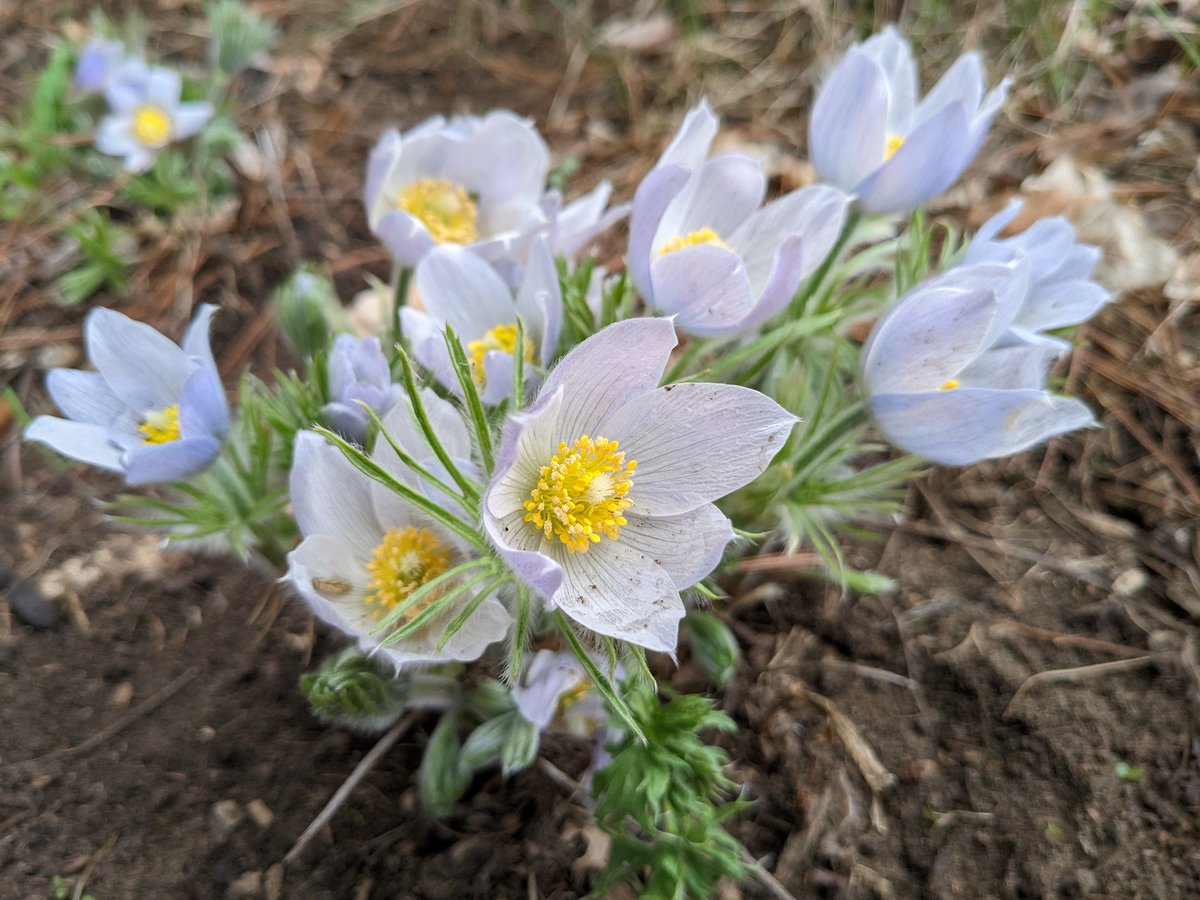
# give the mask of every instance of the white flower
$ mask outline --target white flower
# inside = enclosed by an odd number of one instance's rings
[[[181,102],[182,83],[179,74],[166,68],[148,66],[142,59],[129,59],[117,68],[105,85],[104,92],[112,111],[100,122],[95,139],[96,148],[105,154],[124,157],[124,168],[136,172],[148,168],[159,151],[169,143],[181,141],[200,132],[214,114],[212,104],[205,102]]]

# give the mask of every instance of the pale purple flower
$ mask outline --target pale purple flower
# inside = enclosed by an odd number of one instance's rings
[[[331,402],[322,407],[321,411],[331,427],[349,440],[362,444],[370,421],[369,414],[361,404],[365,404],[381,416],[389,410],[403,392],[399,386],[392,383],[390,369],[379,339],[375,337],[357,338],[348,334],[340,334],[335,339],[328,360],[328,377]]]
[[[505,637],[513,620],[498,600],[489,597],[439,651],[437,646],[448,620],[470,600],[468,596],[437,620],[402,640],[381,647],[387,632],[372,633],[389,611],[435,577],[472,558],[471,545],[354,467],[339,450],[309,431],[298,434],[289,486],[294,514],[304,541],[288,555],[288,580],[319,618],[355,638],[361,650],[377,652],[398,667],[478,658],[490,644]],[[453,456],[470,456],[470,435],[451,405],[428,392],[423,399],[437,424],[440,439]],[[419,435],[406,405],[398,404],[382,421],[393,438],[427,468],[438,471],[439,463]],[[401,462],[387,442],[380,441],[374,455],[375,461],[399,480],[433,497],[438,495]]]
[[[917,71],[908,42],[890,25],[881,33],[850,49],[817,93],[809,125],[809,146],[813,164],[823,180],[856,196],[858,204],[869,213],[907,212],[943,191],[960,176],[980,148],[992,121],[1007,95],[1008,79],[986,94],[982,64],[977,53],[963,54],[919,103]]]
[[[552,189],[543,196],[541,204],[546,223],[543,229],[552,255],[575,259],[594,242],[596,238],[629,214],[630,204],[623,204],[607,207],[613,186],[606,179],[587,194],[566,204],[560,190]]]
[[[179,74],[170,69],[149,66],[142,60],[133,58],[125,61],[112,73],[104,89],[111,111],[99,124],[95,138],[96,148],[105,154],[123,157],[123,168],[135,172],[147,169],[159,151],[168,144],[184,140],[200,132],[213,116],[213,106],[207,102],[181,102],[182,82]]]
[[[228,429],[228,408],[207,337],[215,305],[202,305],[179,345],[147,325],[108,309],[93,309],[84,322],[84,340],[89,357],[97,372],[56,368],[47,375],[47,389],[67,418],[40,416],[26,429],[25,439],[42,442],[65,456],[123,474],[130,485],[181,480],[202,470],[216,458]]]
[[[100,37],[92,37],[81,50],[77,60],[74,76],[76,88],[89,93],[104,91],[115,70],[127,59],[125,45],[119,40],[107,40]]]
[[[424,309],[401,308],[401,328],[410,341],[414,356],[451,391],[462,392],[443,337],[447,323],[458,335],[485,403],[493,406],[512,394],[518,317],[522,323],[525,339],[522,352],[529,385],[537,384],[539,370],[544,372],[553,358],[562,323],[562,297],[556,266],[543,240],[536,240],[515,294],[497,272],[473,251],[457,246],[440,246],[430,251],[417,266],[415,278]]]
[[[1065,348],[1068,343],[1048,336],[1043,332],[1078,324],[1088,319],[1111,300],[1111,293],[1090,278],[1101,255],[1098,248],[1076,242],[1074,227],[1063,217],[1040,218],[1025,231],[1009,238],[1000,239],[999,234],[1020,212],[1023,203],[1015,201],[982,225],[966,252],[961,264],[1004,263],[1025,259],[1029,265],[1030,281],[1025,300],[1015,314],[1010,330],[1013,337],[1028,342],[1041,340],[1054,342]]]
[[[739,154],[726,154],[704,161],[717,122],[705,102],[690,112],[674,140],[636,192],[630,225],[629,266],[634,282],[650,307],[674,317],[680,330],[702,336],[726,336],[750,331],[785,309],[804,278],[811,274],[830,252],[841,230],[850,199],[840,191],[823,185],[798,190],[763,206],[767,180],[760,162]]]
[[[519,714],[542,732],[552,730],[589,738],[608,723],[608,712],[604,701],[592,688],[591,681],[579,660],[571,653],[541,649],[534,656],[522,676],[521,684],[512,688],[512,696]]]
[[[870,410],[881,431],[892,443],[909,452],[946,465],[960,465],[1013,454],[1059,434],[1096,424],[1093,415],[1082,401],[1049,393],[1043,387],[1048,369],[1063,350],[1053,343],[1013,341],[1008,332],[1029,291],[1029,265],[1023,260],[1011,265],[979,264],[955,269],[908,292],[876,325],[863,352],[863,376]]]
[[[670,319],[638,318],[612,324],[573,348],[550,373],[534,404],[508,420],[483,504],[485,530],[507,563],[544,601],[590,630],[652,649],[673,652],[684,607],[679,592],[706,577],[718,563],[733,531],[729,522],[712,502],[755,479],[782,447],[796,419],[770,399],[750,389],[722,384],[691,383],[657,387],[677,339]]]
[[[413,267],[429,250],[440,244],[468,245],[490,259],[502,259],[511,253],[512,245],[544,221],[541,202],[550,157],[544,141],[528,120],[504,110],[495,110],[482,117],[431,118],[403,134],[392,128],[380,138],[369,157],[364,196],[369,226],[401,265]]]

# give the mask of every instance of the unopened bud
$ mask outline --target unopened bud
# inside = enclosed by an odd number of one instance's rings
[[[301,266],[271,295],[277,320],[284,335],[301,355],[310,358],[327,351],[333,333],[344,321],[344,313],[339,303],[330,276],[309,266]]]
[[[718,618],[705,612],[693,610],[683,620],[690,633],[693,656],[709,676],[719,685],[724,686],[733,675],[740,657],[740,651],[735,637],[727,625]]]

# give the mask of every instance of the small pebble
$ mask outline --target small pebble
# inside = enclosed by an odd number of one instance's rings
[[[210,810],[210,829],[214,842],[223,843],[241,823],[245,817],[241,808],[237,802],[231,799],[226,799],[213,804]]]
[[[241,900],[241,898],[253,898],[261,896],[263,888],[263,876],[261,871],[247,871],[238,876],[227,888],[225,896],[234,900]]]
[[[268,828],[273,822],[274,818],[274,814],[264,801],[260,799],[255,799],[246,804],[246,811],[250,818],[259,828],[264,829]]]
[[[14,616],[31,627],[39,630],[52,628],[57,624],[59,617],[58,610],[53,604],[46,600],[32,583],[4,569],[0,569],[0,592],[6,600]]]

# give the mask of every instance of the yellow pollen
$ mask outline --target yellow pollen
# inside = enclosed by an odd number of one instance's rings
[[[939,391],[946,391],[955,389],[959,387],[961,383],[956,379],[950,379],[938,388]]]
[[[471,370],[477,383],[482,387],[486,381],[486,374],[484,366],[484,360],[487,353],[494,350],[514,354],[517,340],[517,326],[515,322],[498,325],[488,331],[482,338],[467,343],[467,350]],[[526,363],[533,363],[535,350],[534,342],[527,335],[524,342],[525,346],[524,359]]]
[[[658,252],[660,256],[688,247],[704,244],[712,245],[725,249],[731,249],[727,243],[723,241],[717,232],[710,228],[705,227],[684,235],[678,235],[665,242]]]
[[[615,540],[627,520],[622,514],[633,502],[627,498],[636,466],[635,460],[626,461],[617,441],[599,437],[594,440],[585,434],[569,446],[561,441],[556,453],[540,471],[538,481],[524,505],[526,512],[524,519],[541,529],[547,541],[556,538],[571,552],[585,552],[591,543],[599,543],[601,536]]]
[[[364,599],[365,604],[378,607],[374,610],[377,619],[403,602],[425,584],[449,570],[450,550],[428,529],[407,526],[389,529],[381,542],[375,549],[367,568],[370,573],[369,592]],[[403,621],[409,621],[435,601],[441,593],[436,590],[414,607],[405,611],[402,617]]]
[[[900,148],[905,143],[905,139],[900,136],[892,135],[887,137],[885,149],[885,161],[890,159]]]
[[[588,693],[591,687],[591,683],[589,679],[583,678],[561,695],[557,705],[556,713],[561,715],[565,711],[580,702]]]
[[[425,178],[414,182],[401,189],[396,198],[397,207],[411,214],[423,223],[436,243],[471,244],[477,239],[477,205],[464,187],[443,179]]]
[[[133,114],[131,124],[131,132],[136,141],[144,147],[151,148],[161,147],[169,141],[172,130],[172,123],[169,113],[161,107],[151,104],[146,104],[138,107]]]
[[[143,436],[142,444],[162,444],[179,440],[181,436],[179,421],[179,408],[177,404],[171,404],[158,411],[151,411],[145,414],[143,422],[137,427],[139,431]]]

